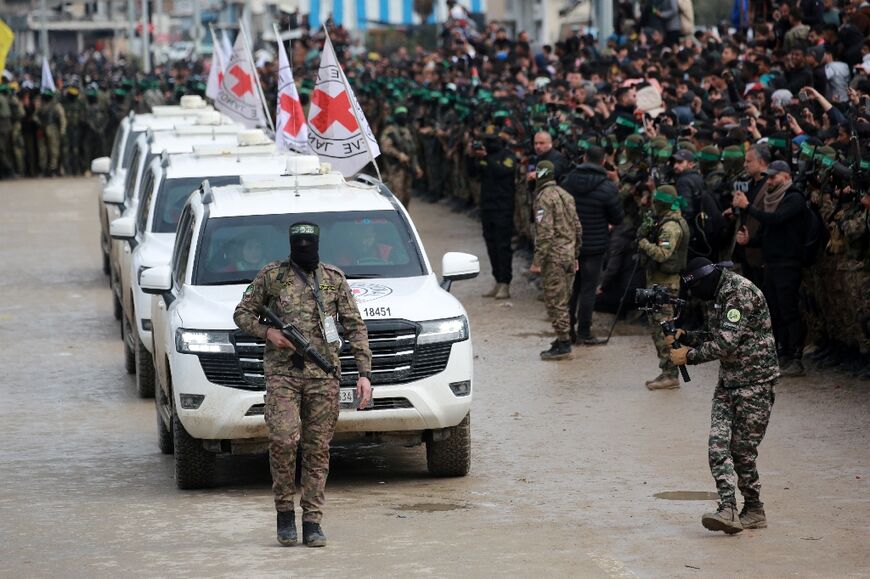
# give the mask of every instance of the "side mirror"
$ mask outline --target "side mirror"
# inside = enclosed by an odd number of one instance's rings
[[[131,215],[113,220],[110,225],[110,235],[112,239],[121,240],[127,240],[135,238],[136,230],[136,226],[134,218]]]
[[[123,204],[125,199],[123,180],[119,179],[117,180],[113,179],[103,190],[102,199],[103,203],[116,204]]]
[[[478,257],[471,254],[456,252],[449,252],[444,254],[442,261],[442,271],[443,279],[441,287],[449,292],[452,282],[457,281],[471,279],[477,277],[480,272],[480,265]]]
[[[100,158],[93,159],[91,163],[91,173],[96,174],[107,174],[110,172],[111,164],[111,157],[98,157]]]
[[[171,269],[169,265],[163,265],[143,270],[140,275],[140,287],[144,293],[155,295],[160,295],[170,290],[172,286],[171,273]]]

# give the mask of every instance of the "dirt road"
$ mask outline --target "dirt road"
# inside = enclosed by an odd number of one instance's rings
[[[327,491],[328,507],[323,526],[331,541],[328,549],[282,548],[275,543],[268,463],[262,458],[220,460],[218,488],[184,493],[174,487],[172,458],[158,453],[153,402],[137,399],[132,378],[124,373],[118,323],[112,317],[110,292],[99,265],[96,179],[57,179],[0,183],[0,264],[0,425],[5,439],[0,455],[0,577],[233,576],[610,576],[861,576],[870,570],[870,387],[834,373],[780,382],[769,433],[760,450],[760,470],[770,528],[729,537],[709,533],[700,526],[700,514],[714,506],[706,449],[710,402],[717,369],[714,364],[693,368],[693,382],[677,391],[650,393],[642,382],[657,373],[651,341],[636,329],[605,347],[580,349],[573,361],[547,364],[537,358],[551,338],[544,310],[515,268],[514,298],[504,304],[478,297],[491,283],[478,223],[445,208],[414,201],[412,213],[436,268],[444,251],[459,250],[480,254],[484,272],[477,280],[455,284],[454,290],[469,311],[476,355],[473,419],[474,458],[471,475],[461,479],[432,479],[426,473],[423,449],[336,449]]]

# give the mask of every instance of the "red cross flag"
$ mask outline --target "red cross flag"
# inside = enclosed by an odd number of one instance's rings
[[[224,73],[224,68],[229,56],[224,54],[222,47],[217,41],[212,28],[213,48],[213,52],[206,88],[206,96],[210,98],[214,101],[218,100],[218,95],[220,91],[220,87],[223,81]]]
[[[331,41],[327,35],[322,54],[316,83],[311,98],[308,121],[310,132],[309,141],[312,151],[347,177],[353,176],[380,154],[379,147],[362,110],[337,60]]]
[[[292,70],[283,42],[279,35],[278,42],[279,68],[278,73],[278,97],[276,109],[276,129],[275,136],[278,147],[303,152],[309,152],[308,139],[309,135],[297,89],[294,80]]]
[[[256,73],[253,67],[253,62],[247,52],[243,34],[239,34],[236,39],[232,55],[226,65],[215,103],[215,107],[236,121],[248,127],[264,127],[268,126],[258,92]]]

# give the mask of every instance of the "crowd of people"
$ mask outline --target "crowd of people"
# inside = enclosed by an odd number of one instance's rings
[[[708,28],[683,36],[666,16],[674,0],[652,0],[635,7],[621,2],[616,31],[604,50],[579,27],[553,45],[537,45],[524,30],[512,36],[496,22],[480,28],[454,3],[435,50],[401,47],[383,55],[367,51],[339,27],[329,27],[348,76],[382,148],[381,169],[392,190],[407,204],[413,195],[477,212],[481,219],[496,286],[487,296],[509,298],[514,250],[534,247],[536,167],[541,160],[553,163],[555,180],[573,197],[583,232],[570,303],[570,339],[576,344],[602,343],[591,331],[594,311],[632,308],[631,288],[643,285],[651,253],[643,246],[662,243],[662,230],[678,231],[679,222],[664,215],[677,212],[686,225],[687,260],[735,261],[737,270],[763,289],[771,310],[780,361],[786,375],[802,375],[806,345],[819,367],[841,366],[864,378],[870,377],[870,84],[870,4],[853,0],[800,0],[792,2],[744,2],[732,29]],[[98,51],[54,61],[59,95],[40,90],[37,60],[13,59],[0,87],[0,177],[83,174],[92,158],[106,154],[115,128],[128,111],[147,112],[152,105],[175,103],[182,94],[204,94],[207,62],[174,63],[144,76],[126,61],[110,62]],[[293,64],[304,106],[311,93],[323,36],[320,30],[292,42]],[[259,70],[267,102],[273,107],[277,90],[277,62],[265,60]],[[655,198],[672,199],[657,214]]]

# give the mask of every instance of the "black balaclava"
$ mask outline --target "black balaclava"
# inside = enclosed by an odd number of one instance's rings
[[[291,225],[289,230],[290,248],[291,250],[290,257],[294,263],[307,272],[311,272],[315,270],[319,262],[319,227],[315,224],[307,222],[298,222]]]
[[[711,301],[715,299],[722,273],[721,266],[714,265],[710,260],[702,257],[696,257],[689,261],[682,277],[685,284],[690,291],[691,295],[706,301]]]

